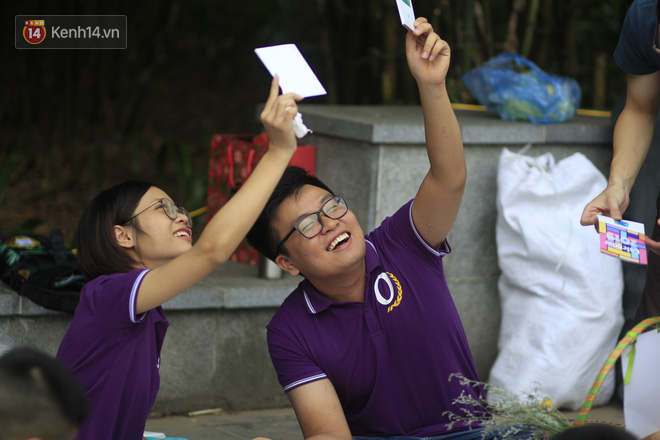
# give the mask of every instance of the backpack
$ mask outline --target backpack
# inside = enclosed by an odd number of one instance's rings
[[[51,232],[51,237],[37,234],[29,234],[0,237],[0,279],[19,294],[48,309],[53,310],[73,313],[79,301],[80,292],[85,282],[85,277],[80,269],[78,261],[74,253],[66,248],[61,230],[56,229]]]

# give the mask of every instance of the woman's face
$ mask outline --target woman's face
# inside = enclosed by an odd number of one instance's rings
[[[134,227],[135,250],[137,254],[137,259],[147,268],[154,269],[163,265],[190,249],[192,245],[192,231],[186,215],[177,212],[175,219],[171,219],[166,213],[160,199],[172,199],[162,190],[156,187],[152,187],[144,194],[134,212],[141,213],[135,218],[141,232],[135,231]]]

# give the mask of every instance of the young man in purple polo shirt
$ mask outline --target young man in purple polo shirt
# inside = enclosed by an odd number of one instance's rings
[[[466,179],[466,168],[460,130],[446,91],[445,80],[450,58],[450,47],[435,33],[425,18],[417,18],[414,32],[407,32],[406,50],[409,67],[418,84],[424,116],[430,169],[414,198],[366,237],[343,198],[300,168],[288,168],[248,238],[257,249],[292,275],[301,274],[306,278],[285,301],[268,326],[268,341],[271,357],[280,381],[294,408],[305,438],[398,437],[481,438],[482,431],[457,423],[449,432],[447,411],[464,414],[451,402],[463,392],[476,395],[476,390],[448,379],[453,372],[471,379],[478,379],[466,337],[444,277],[441,258],[451,251],[446,238],[457,217]]]

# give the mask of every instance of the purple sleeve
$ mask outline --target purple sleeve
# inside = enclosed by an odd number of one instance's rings
[[[134,270],[128,273],[120,273],[100,277],[92,282],[81,301],[83,305],[99,322],[111,328],[121,328],[138,323],[143,319],[144,314],[136,316],[135,307],[137,296],[142,280],[149,270]]]
[[[451,249],[446,238],[440,248],[436,248],[428,243],[420,234],[414,224],[412,216],[412,210],[414,199],[404,205],[393,215],[385,219],[380,226],[366,236],[368,240],[385,245],[388,249],[395,249],[399,246],[403,246],[407,248],[413,248],[426,257],[433,258],[442,257],[450,253]]]
[[[327,378],[327,376],[311,358],[305,354],[304,348],[297,344],[289,337],[274,328],[272,321],[268,327],[267,340],[271,359],[278,376],[278,379],[285,392],[302,385],[322,379]]]

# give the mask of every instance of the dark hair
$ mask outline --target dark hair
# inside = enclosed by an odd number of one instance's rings
[[[18,347],[10,350],[0,357],[0,440],[16,440],[31,437],[38,437],[51,440],[70,439],[88,414],[89,408],[83,387],[67,367],[59,361],[39,351],[25,347]]]
[[[77,235],[78,257],[82,271],[90,279],[107,274],[128,272],[134,268],[136,261],[116,241],[113,229],[114,225],[122,225],[126,224],[134,212],[142,197],[153,185],[147,182],[131,180],[121,183],[105,190],[98,194],[86,208],[79,223]]]
[[[291,196],[296,196],[300,194],[303,186],[308,185],[315,186],[323,189],[334,195],[333,191],[319,179],[309,174],[305,169],[295,166],[288,166],[284,172],[282,177],[276,187],[268,201],[264,209],[247,235],[248,243],[262,254],[274,262],[277,255],[274,249],[281,239],[273,226],[273,222],[278,208],[284,200]],[[282,246],[282,253],[286,254],[286,248]]]
[[[578,427],[573,427],[551,437],[551,440],[639,440],[634,435],[622,428],[611,425],[597,424],[591,424]]]

